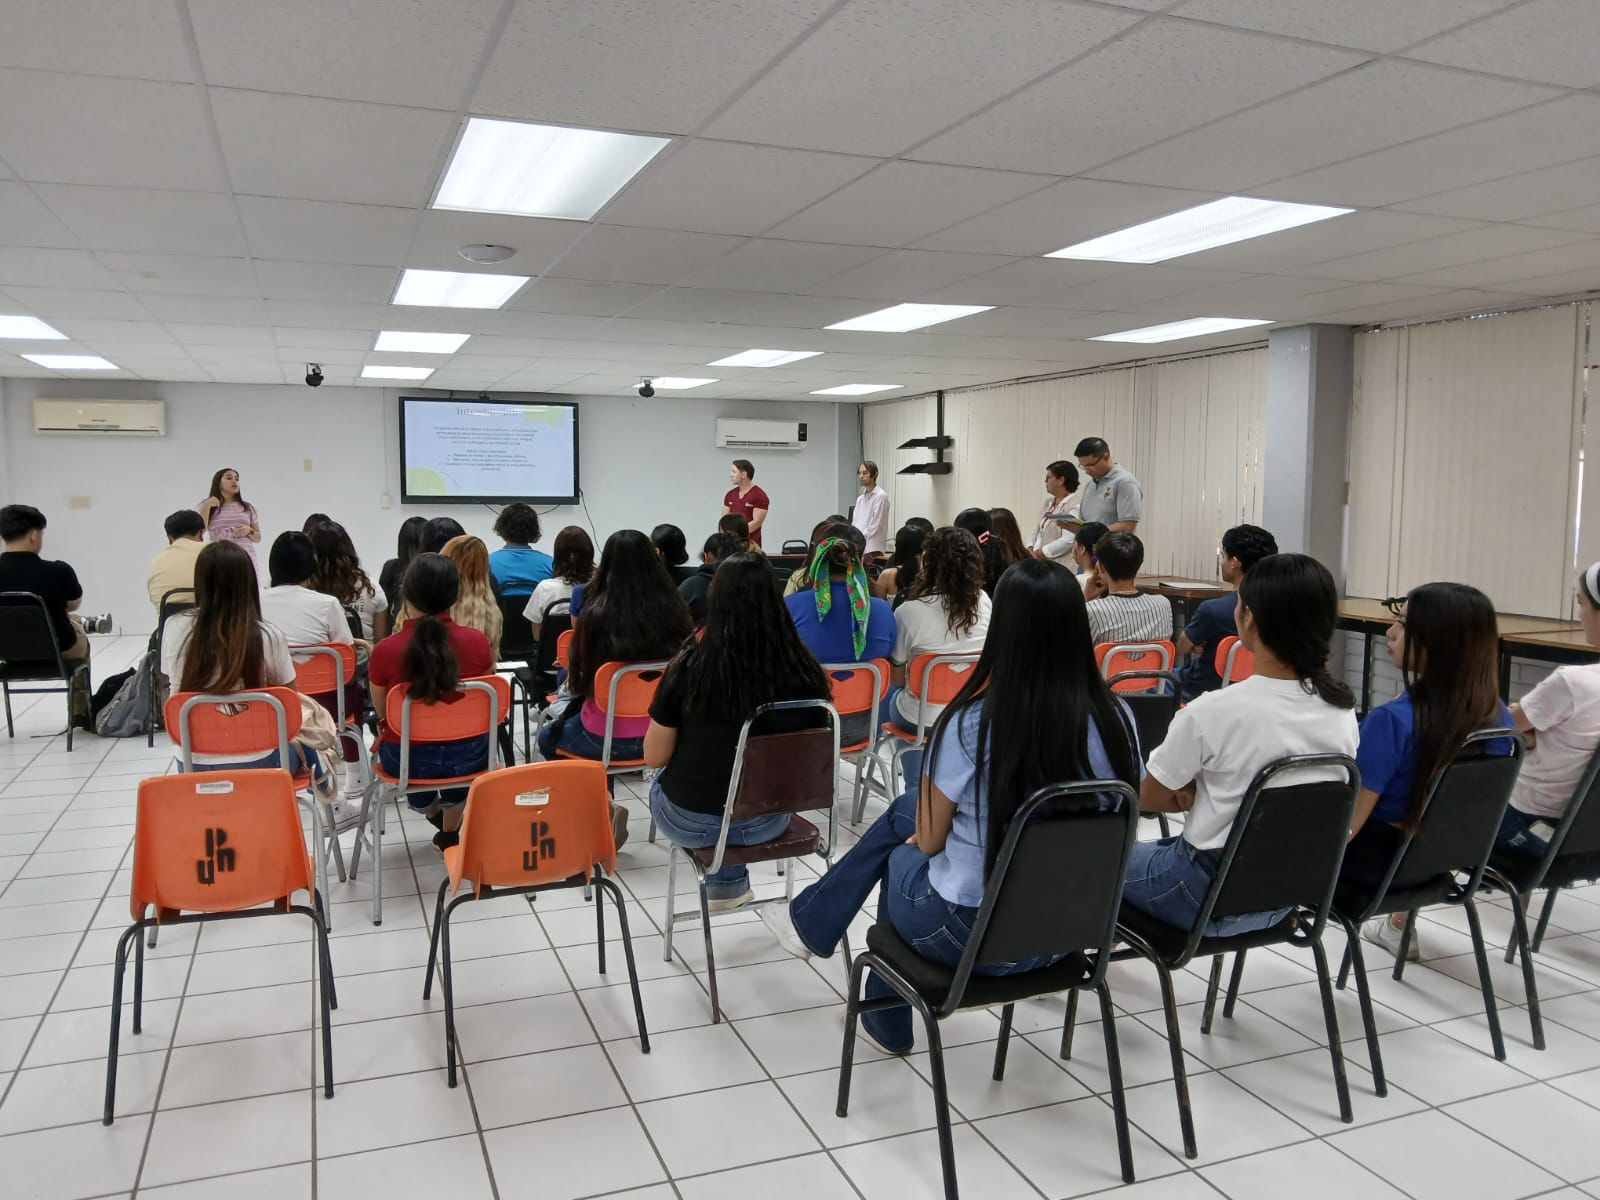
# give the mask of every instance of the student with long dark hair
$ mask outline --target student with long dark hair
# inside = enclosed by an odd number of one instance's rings
[[[1150,754],[1140,794],[1142,811],[1188,813],[1181,834],[1133,846],[1123,902],[1181,929],[1192,928],[1243,799],[1257,773],[1269,763],[1291,755],[1354,754],[1357,740],[1352,690],[1329,671],[1328,656],[1337,618],[1338,591],[1328,570],[1317,560],[1302,554],[1279,554],[1262,559],[1244,578],[1237,594],[1236,621],[1241,641],[1255,656],[1255,674],[1233,686],[1203,695],[1177,714],[1162,744]],[[1206,933],[1217,937],[1269,927],[1288,914],[1284,911],[1232,915],[1209,922]],[[1283,782],[1311,782],[1320,776],[1311,774]]]
[[[551,575],[536,586],[524,611],[535,638],[539,638],[544,612],[552,604],[561,600],[570,600],[575,587],[589,583],[595,568],[594,545],[588,533],[580,527],[568,525],[558,533],[554,543]]]
[[[196,508],[206,522],[208,541],[231,541],[245,552],[253,565],[257,562],[255,545],[261,541],[262,533],[258,512],[252,504],[243,500],[239,472],[233,468],[223,468],[214,474],[207,497]]]
[[[447,542],[455,537],[464,536],[466,531],[459,521],[450,517],[436,517],[426,521],[419,538],[419,551],[427,553],[440,553]]]
[[[1078,581],[1086,599],[1094,599],[1105,595],[1104,583],[1097,569],[1096,551],[1099,541],[1109,533],[1107,526],[1099,522],[1090,522],[1082,525],[1073,537],[1071,559],[1078,572]]]
[[[460,577],[456,564],[438,553],[421,553],[410,563],[401,584],[406,623],[397,633],[379,643],[372,653],[369,671],[374,709],[384,718],[388,690],[403,684],[412,698],[423,703],[452,703],[462,698],[460,680],[492,673],[495,661],[486,637],[478,630],[455,624],[449,615],[459,593]],[[412,779],[447,778],[485,769],[488,759],[487,738],[482,736],[455,741],[412,744],[409,773]],[[440,830],[433,841],[441,850],[457,843],[466,787],[411,794],[407,802]],[[395,774],[400,768],[400,732],[383,721],[380,725],[379,758],[386,770]]]
[[[929,531],[909,521],[896,532],[889,561],[873,584],[876,594],[897,609],[908,597],[917,580],[919,562],[925,537]]]
[[[396,556],[386,561],[380,572],[379,585],[385,596],[386,610],[375,617],[375,638],[380,639],[393,630],[403,602],[400,592],[400,584],[406,570],[412,560],[420,551],[421,536],[428,522],[420,516],[412,516],[403,522],[398,531]]]
[[[759,915],[790,953],[830,956],[876,887],[879,921],[889,923],[920,955],[953,968],[964,950],[994,862],[1014,812],[1040,787],[1065,781],[1116,778],[1136,787],[1139,777],[1138,750],[1129,713],[1114,698],[1094,665],[1082,594],[1071,577],[1048,562],[1029,560],[1004,574],[994,600],[995,625],[972,672],[931,733],[926,771],[823,876],[785,907],[766,906]],[[910,1010],[898,1006],[861,1015],[861,1033],[886,1053],[905,1054],[913,1045]],[[1045,959],[979,964],[978,974],[1000,975],[1038,969]],[[890,987],[868,974],[867,997],[891,996]],[[1039,713],[1050,714],[1049,736],[1040,736]],[[1051,629],[1053,636],[1038,638],[1040,628]]]
[[[323,521],[312,527],[307,533],[316,552],[316,568],[308,584],[313,590],[332,596],[342,605],[354,609],[361,629],[360,637],[370,644],[374,636],[375,615],[378,607],[375,590],[361,564],[352,540],[343,526],[334,521]]]
[[[650,766],[660,768],[651,785],[650,804],[659,832],[679,846],[701,848],[717,844],[741,726],[761,705],[784,700],[828,698],[828,679],[801,641],[773,585],[770,566],[761,554],[739,551],[720,564],[709,589],[703,637],[686,641],[664,676],[651,707],[643,754]],[[725,911],[747,903],[751,895],[746,867],[729,865],[706,881],[710,911]],[[780,813],[731,823],[728,845],[749,845],[771,840],[788,829],[790,814]],[[784,732],[821,724],[820,710],[771,714],[755,725],[754,733]]]
[[[1031,556],[1022,538],[1021,531],[1015,515],[1009,508],[998,507],[987,510],[994,535],[999,541],[1006,554],[1008,565]]]
[[[695,567],[690,565],[686,537],[681,528],[668,522],[654,526],[650,534],[651,541],[666,566],[675,583],[680,584],[695,572]]]
[[[1512,725],[1511,713],[1498,695],[1498,627],[1493,604],[1483,592],[1466,584],[1439,582],[1414,587],[1385,635],[1390,660],[1401,672],[1405,687],[1399,697],[1370,711],[1361,724],[1357,759],[1361,772],[1361,787],[1340,877],[1372,886],[1380,882],[1405,833],[1418,828],[1428,788],[1458,753],[1467,735],[1481,728]],[[1363,937],[1394,954],[1398,951],[1406,913],[1371,918],[1363,927]],[[1511,753],[1509,739],[1487,746],[1490,753]],[[1414,961],[1421,955],[1414,937],[1407,957]]]
[[[883,717],[912,732],[917,729],[918,701],[906,691],[907,668],[918,655],[929,652],[968,653],[981,650],[990,625],[992,601],[984,589],[984,566],[977,541],[968,531],[957,528],[944,528],[929,534],[924,540],[916,581],[905,603],[895,610],[896,638],[890,654],[892,687],[882,706]],[[924,709],[930,721],[941,711],[939,706],[928,702]]]
[[[962,510],[956,517],[952,525],[972,534],[978,545],[984,568],[984,591],[992,598],[999,577],[1013,561],[1001,539],[995,534],[989,513],[985,509],[974,507]]]

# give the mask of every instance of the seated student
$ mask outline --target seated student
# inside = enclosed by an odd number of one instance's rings
[[[205,523],[194,509],[181,509],[169,515],[163,523],[168,545],[151,560],[147,574],[147,588],[151,603],[159,608],[163,596],[170,591],[187,589],[191,595],[174,597],[178,600],[193,600],[195,562],[204,545]]]
[[[697,568],[688,562],[689,557],[684,532],[680,527],[669,523],[656,525],[650,535],[652,543],[661,557],[675,583],[680,584],[695,573]]]
[[[379,606],[376,591],[362,567],[351,538],[343,526],[334,521],[323,521],[313,526],[308,534],[316,555],[315,567],[307,586],[332,597],[355,614],[359,628],[357,647],[364,661],[375,635],[375,619]]]
[[[1104,584],[1095,568],[1095,549],[1099,542],[1110,530],[1102,522],[1090,522],[1080,526],[1073,538],[1072,561],[1078,573],[1077,578],[1086,599],[1094,599],[1105,594]]]
[[[1385,633],[1390,660],[1401,672],[1406,686],[1399,697],[1370,711],[1361,723],[1358,759],[1361,787],[1340,878],[1371,887],[1379,884],[1405,833],[1418,827],[1428,788],[1456,755],[1465,737],[1477,729],[1511,724],[1511,714],[1498,695],[1498,628],[1492,601],[1478,589],[1459,583],[1429,583],[1410,590],[1401,614]],[[1363,937],[1394,954],[1399,949],[1406,913],[1375,917],[1363,926]],[[1510,739],[1490,744],[1484,752],[1508,754]],[[1407,957],[1414,962],[1421,954],[1414,936]]]
[[[1135,581],[1144,559],[1144,548],[1138,536],[1130,533],[1109,533],[1095,545],[1096,568],[1104,593],[1088,601],[1089,625],[1094,644],[1147,642],[1171,639],[1173,630],[1173,609],[1166,596],[1140,594]]]
[[[556,601],[570,600],[575,587],[587,583],[594,572],[594,547],[588,533],[580,527],[568,525],[558,533],[555,540],[551,576],[536,585],[523,614],[529,620],[534,638],[539,638],[545,610]]]
[[[785,598],[785,604],[803,644],[822,663],[855,663],[888,658],[897,633],[894,612],[887,602],[871,596],[863,560],[865,540],[853,526],[835,525],[815,548],[810,567],[810,587]],[[876,714],[874,710],[849,716],[841,724],[841,744],[853,744],[868,736]]]
[[[999,540],[1009,564],[1020,561],[1031,556],[1029,551],[1022,539],[1021,530],[1015,515],[1009,508],[997,507],[987,511],[995,538]]]
[[[1242,580],[1237,596],[1237,634],[1255,656],[1256,674],[1237,684],[1202,696],[1178,712],[1162,744],[1150,754],[1141,790],[1142,811],[1188,813],[1182,833],[1134,845],[1124,891],[1124,903],[1181,929],[1192,928],[1241,803],[1255,775],[1268,764],[1286,756],[1331,753],[1354,756],[1358,740],[1351,688],[1330,673],[1327,662],[1337,617],[1337,590],[1328,569],[1307,555],[1281,554],[1262,559]],[[1206,934],[1220,937],[1269,927],[1287,915],[1283,911],[1230,915],[1210,922]],[[1317,777],[1308,775],[1282,782],[1305,782]]]
[[[1510,709],[1514,724],[1529,743],[1496,843],[1496,849],[1535,857],[1543,854],[1600,742],[1600,662],[1558,667]],[[1580,574],[1577,591],[1579,614],[1587,642],[1600,650],[1600,562]]]
[[[493,530],[506,544],[488,555],[489,568],[504,596],[529,596],[538,583],[550,577],[552,570],[552,556],[532,548],[541,538],[541,528],[537,512],[527,503],[515,502],[505,506],[498,516]]]
[[[503,617],[491,588],[492,575],[489,566],[489,555],[485,543],[475,536],[465,535],[450,539],[440,552],[456,564],[460,576],[458,598],[450,614],[457,625],[478,630],[484,634],[490,645],[491,653],[498,659],[503,628]]]
[[[990,625],[992,601],[984,589],[984,567],[976,539],[966,530],[949,527],[931,532],[924,540],[917,579],[905,603],[895,610],[896,638],[890,653],[892,686],[882,706],[882,717],[913,733],[917,729],[918,701],[906,690],[907,668],[916,657],[927,652],[969,653],[981,650]],[[924,707],[929,726],[943,709],[930,701]]]
[[[694,574],[677,585],[678,592],[688,607],[694,625],[698,628],[704,621],[708,593],[712,578],[720,564],[732,555],[743,552],[747,547],[734,534],[719,532],[711,535],[703,545],[700,564]]]
[[[464,536],[466,532],[463,526],[454,518],[446,517],[439,517],[426,520],[419,537],[419,553],[440,553],[446,542],[455,537]]]
[[[373,706],[380,715],[379,759],[388,772],[397,773],[400,766],[400,731],[388,725],[386,715],[387,691],[404,684],[409,695],[424,703],[451,702],[462,697],[459,680],[491,674],[495,661],[486,637],[480,631],[455,624],[449,613],[459,597],[460,575],[455,564],[440,554],[421,553],[412,561],[401,582],[405,622],[399,631],[374,647],[369,668]],[[409,765],[412,779],[447,778],[485,769],[489,752],[486,738],[481,736],[454,741],[413,744]],[[441,850],[457,844],[467,787],[458,787],[409,795],[408,803],[438,829],[432,841]]]
[[[1081,591],[1067,574],[1048,562],[1031,559],[1006,572],[994,596],[994,625],[978,663],[931,733],[927,770],[822,877],[785,905],[765,905],[758,914],[791,954],[830,956],[875,889],[878,917],[925,957],[945,967],[955,967],[966,947],[991,869],[1012,815],[1036,789],[1056,782],[1116,778],[1136,787],[1140,762],[1131,720],[1094,667]],[[889,1054],[906,1054],[914,1046],[911,1013],[898,1006],[862,1014],[859,1028],[868,1041]],[[1037,969],[1048,959],[977,965],[977,974],[1002,975]],[[893,995],[887,985],[869,973],[865,994],[870,998]],[[1039,737],[1039,712],[1051,713],[1050,737]],[[1056,635],[1040,639],[1036,631],[1049,628]]]
[[[38,509],[27,505],[16,504],[0,507],[0,591],[22,591],[36,594],[44,601],[63,661],[88,662],[91,648],[83,625],[73,614],[81,604],[82,588],[72,567],[66,563],[41,558],[47,520]],[[90,696],[87,673],[76,677],[69,702],[72,721],[88,729]]]
[[[916,581],[923,542],[928,531],[909,521],[897,531],[893,541],[893,549],[888,561],[874,583],[874,590],[877,596],[887,601],[896,609],[904,602]]]
[[[835,525],[845,525],[853,528],[843,517],[831,516],[815,525],[810,536],[804,562],[791,573],[784,587],[783,596],[786,598],[801,590],[810,586],[810,569],[818,545]],[[865,536],[862,534],[861,543],[865,547]]]
[[[374,616],[374,641],[387,636],[396,626],[403,602],[400,592],[400,582],[412,559],[419,553],[422,534],[428,523],[425,518],[416,516],[405,519],[399,530],[396,556],[385,562],[380,572],[379,585],[384,594],[385,609]]]
[[[800,641],[773,586],[771,568],[762,554],[739,552],[726,559],[717,570],[709,592],[703,638],[685,640],[664,676],[652,704],[644,745],[646,762],[659,769],[651,783],[650,806],[660,834],[677,845],[692,848],[714,846],[718,839],[741,726],[761,705],[783,700],[828,698],[828,679]],[[729,865],[706,880],[710,912],[726,911],[747,903],[752,896],[746,867]],[[736,847],[772,840],[788,828],[791,814],[784,812],[731,823],[728,844]],[[776,733],[823,725],[826,719],[820,710],[772,714],[755,725],[754,733]]]
[[[740,539],[743,549],[764,553],[760,544],[753,539],[750,524],[742,515],[730,513],[722,516],[718,523],[718,531],[733,534]]]
[[[1180,679],[1185,701],[1220,687],[1223,683],[1214,661],[1219,643],[1228,636],[1236,634],[1234,623],[1235,597],[1227,594],[1204,601],[1194,609],[1176,647],[1177,657],[1183,661],[1175,672]],[[1228,529],[1222,536],[1218,553],[1219,569],[1223,582],[1235,588],[1249,568],[1266,556],[1279,553],[1273,534],[1255,525],[1240,525]]]
[[[984,590],[991,598],[1000,576],[1013,561],[1004,543],[994,532],[991,518],[987,510],[974,507],[959,512],[953,523],[955,527],[967,530],[976,539],[983,562],[985,575]]]
[[[290,646],[328,643],[355,644],[343,606],[335,596],[310,588],[309,583],[316,571],[317,558],[311,538],[302,532],[287,531],[276,537],[269,554],[269,587],[260,597],[262,620],[282,634]]]

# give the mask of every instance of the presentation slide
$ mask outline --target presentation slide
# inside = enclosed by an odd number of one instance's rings
[[[400,436],[404,502],[482,503],[518,500],[544,503],[573,502],[577,499],[578,414],[576,405],[403,397],[400,402]]]

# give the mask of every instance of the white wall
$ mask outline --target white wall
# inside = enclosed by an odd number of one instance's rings
[[[160,524],[170,511],[199,503],[215,470],[228,465],[241,471],[244,495],[259,509],[264,528],[262,555],[278,532],[299,526],[311,511],[325,511],[348,528],[371,575],[393,554],[399,523],[410,515],[450,515],[494,546],[492,511],[478,505],[400,506],[396,391],[364,388],[183,384],[7,379],[0,386],[0,503],[33,503],[49,517],[46,554],[72,563],[84,583],[86,611],[112,610],[122,628],[139,631],[154,624],[144,582],[148,560],[166,543]],[[580,481],[588,506],[542,513],[546,549],[561,525],[576,523],[603,537],[618,528],[678,523],[694,548],[716,525],[733,455],[714,446],[714,418],[736,416],[807,421],[809,443],[802,451],[746,452],[773,501],[766,542],[808,537],[815,520],[846,505],[857,491],[853,480],[858,424],[850,405],[585,396],[580,403]],[[164,438],[34,434],[31,402],[37,396],[165,399],[168,433]],[[392,509],[380,506],[385,492],[394,499]]]

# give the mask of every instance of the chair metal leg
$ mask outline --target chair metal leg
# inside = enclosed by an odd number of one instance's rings
[[[1166,814],[1162,813],[1157,815],[1158,827],[1162,838],[1167,838],[1171,836],[1170,826],[1168,818]]]
[[[1353,1117],[1346,1070],[1342,1050],[1342,1041],[1337,1018],[1326,953],[1320,940],[1312,939],[1311,946],[1316,966],[1335,1085],[1341,1121],[1347,1124],[1353,1122]]]
[[[1126,1183],[1133,1183],[1135,1178],[1118,1041],[1115,1026],[1114,1011],[1108,986],[1102,981],[1097,989],[1100,1005],[1102,1026],[1105,1043],[1108,1075],[1112,1099],[1122,1179]],[[1075,998],[1077,993],[1075,989],[1072,994]]]
[[[624,955],[628,971],[642,1053],[650,1053],[650,1046],[648,1032],[634,957],[624,898],[620,888],[608,879],[598,878],[597,891],[604,890],[609,892],[616,907]]]
[[[647,842],[654,844],[657,840],[657,831],[656,820],[652,813],[650,820],[647,835]]]
[[[1206,996],[1203,1007],[1200,1029],[1201,1034],[1209,1034],[1211,1030],[1216,1000],[1218,994],[1224,959],[1224,955],[1213,955],[1208,981]]]
[[[1336,990],[1345,990],[1352,963],[1353,952],[1358,953],[1357,942],[1360,936],[1359,928],[1340,916],[1339,919],[1346,931],[1347,941],[1345,950],[1335,984]]]
[[[117,945],[114,971],[105,1093],[102,1119],[103,1125],[113,1124],[120,1034],[120,1024],[122,1004],[122,987],[130,939],[141,942],[142,924],[137,922],[122,933]]]
[[[596,926],[597,968],[600,975],[606,975],[605,927],[603,898],[599,888],[592,889],[596,920]]]
[[[911,1004],[922,1016],[929,1044],[929,1064],[936,1111],[937,1132],[945,1196],[947,1200],[958,1200],[958,1186],[942,1047],[937,1018],[920,996],[915,996]]]
[[[321,975],[326,981],[328,1004],[330,1010],[338,1010],[338,1002],[335,977],[332,967],[329,939],[326,935],[327,928],[326,905],[320,894],[314,893],[312,898],[314,911],[321,922],[320,927],[323,935],[319,940]]]
[[[1496,881],[1503,883],[1512,898],[1514,934],[1513,945],[1521,954],[1525,997],[1529,1013],[1532,1040],[1535,1049],[1544,1050],[1546,1046],[1526,923],[1525,902],[1504,878]]]
[[[1552,887],[1547,890],[1545,901],[1540,913],[1533,936],[1531,948],[1534,953],[1539,951],[1555,905],[1559,888]]]
[[[329,962],[328,939],[320,912],[314,909],[307,912],[313,922],[319,955],[319,1003],[321,1012],[324,1094],[326,1098],[333,1098],[334,1092],[331,1038],[330,991],[333,981]]]
[[[995,1056],[992,1073],[992,1078],[996,1081],[1003,1081],[1007,1053],[1014,1016],[1014,1004],[1006,1004],[1002,1009],[999,1034],[997,1039]]]
[[[840,1068],[839,1086],[836,1105],[836,1116],[842,1119],[847,1117],[862,986],[863,977],[871,956],[864,955],[857,958],[851,969],[848,990]]]
[[[1490,1033],[1493,1055],[1499,1061],[1505,1061],[1506,1055],[1498,1013],[1479,916],[1472,897],[1468,895],[1461,901],[1467,914]]]
[[[665,899],[665,918],[663,924],[663,961],[670,962],[672,958],[675,920],[675,889],[678,849],[675,844],[669,843],[668,852],[668,886]]]
[[[1532,896],[1519,893],[1511,883],[1489,867],[1486,871],[1486,878],[1493,878],[1496,885],[1505,889],[1514,909],[1522,915],[1525,925],[1527,909]],[[1515,937],[1508,941],[1502,960],[1509,964],[1515,960],[1520,944]]]
[[[1151,956],[1157,970],[1161,991],[1174,1076],[1174,1083],[1185,1156],[1192,1159],[1197,1157],[1198,1153],[1194,1130],[1191,1104],[1181,1042],[1181,1033],[1174,990],[1169,969],[1163,963]]]
[[[707,977],[713,1015],[713,1024],[720,1023],[722,1019],[719,1001],[714,958],[714,952],[710,922],[709,899],[705,880],[702,876],[699,881],[699,901],[704,944],[706,955]]]
[[[449,883],[447,879],[441,881],[438,891],[433,925],[430,937],[430,947],[423,991],[423,999],[430,998],[440,939],[440,934]]]
[[[3,692],[8,737],[15,738],[9,685],[0,680],[0,692]],[[153,747],[153,731],[151,732],[151,743]]]
[[[1066,1011],[1060,1050],[1060,1057],[1064,1060],[1070,1060],[1075,1028],[1079,994],[1077,988],[1068,992]]]
[[[442,983],[445,1008],[445,1028],[447,1048],[447,1083],[450,1088],[457,1087],[457,1058],[453,998],[453,988],[449,922],[453,904],[445,907],[441,923],[442,965]]]
[[[1398,982],[1402,979],[1403,974],[1414,935],[1414,930],[1417,914],[1414,909],[1407,913],[1401,936],[1400,944],[1396,954],[1392,973],[1392,977]]]
[[[1353,959],[1356,972],[1358,998],[1369,1057],[1369,1065],[1374,1081],[1374,1093],[1381,1098],[1387,1096],[1387,1088],[1366,974],[1359,928],[1351,921],[1335,913],[1345,931],[1347,940],[1343,971],[1347,971]]]
[[[1239,991],[1241,986],[1246,955],[1246,950],[1235,951],[1233,967],[1223,1010],[1223,1017],[1232,1019]]]
[[[132,1032],[136,1035],[142,1034],[142,1005],[144,954],[145,946],[142,938],[134,937],[135,960],[134,971],[134,991],[132,1021]]]

